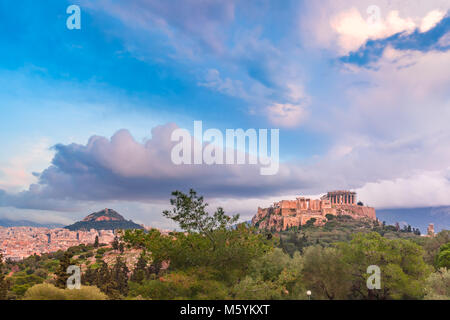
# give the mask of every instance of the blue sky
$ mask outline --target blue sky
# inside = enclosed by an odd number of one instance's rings
[[[300,1],[219,1],[209,0],[145,1],[141,0],[49,1],[44,5],[36,1],[0,1],[0,148],[0,216],[69,222],[105,206],[117,208],[131,218],[147,224],[164,225],[159,213],[167,203],[171,190],[193,187],[230,211],[251,216],[258,205],[266,205],[275,199],[291,197],[299,194],[318,195],[332,189],[354,189],[368,203],[381,208],[423,207],[450,205],[447,195],[450,190],[449,118],[450,15],[448,1],[432,1],[416,6],[407,1],[324,1],[319,4]],[[192,129],[194,120],[201,120],[206,128],[228,129],[243,128],[280,128],[280,173],[272,177],[253,176],[254,169],[212,168],[172,168],[167,162],[167,140],[173,127]],[[66,8],[73,3],[81,7],[81,30],[68,30]],[[367,8],[372,5],[378,6],[380,15],[370,23]]]

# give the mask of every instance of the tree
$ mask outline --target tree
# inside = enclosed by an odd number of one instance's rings
[[[113,276],[111,271],[108,267],[107,263],[102,260],[100,268],[97,269],[97,274],[96,281],[95,285],[103,292],[108,295],[111,299],[120,299],[120,292],[116,289],[118,288],[118,284]]]
[[[273,249],[273,239],[268,239],[254,228],[249,226],[244,223],[233,226],[239,216],[228,217],[220,207],[211,217],[205,210],[207,204],[203,202],[203,198],[196,195],[195,191],[191,190],[189,195],[174,191],[175,199],[171,199],[171,203],[174,207],[172,211],[166,211],[162,213],[167,217],[176,221],[185,232],[172,232],[169,236],[163,235],[157,230],[151,230],[147,232],[140,230],[126,230],[122,240],[132,247],[136,247],[151,252],[152,263],[157,271],[163,261],[170,262],[168,271],[195,270],[203,270],[207,269],[213,273],[216,280],[224,281],[230,283],[244,275],[251,261],[256,258]]]
[[[302,279],[302,274],[303,260],[299,252],[294,253],[293,257],[285,253],[279,248],[275,249],[256,259],[254,259],[251,263],[246,277],[233,286],[232,290],[233,298],[239,299],[306,299],[305,291],[306,292]]]
[[[314,299],[327,299],[331,300],[336,299],[344,299],[350,294],[350,266],[343,261],[342,253],[338,249],[330,247],[324,248],[320,246],[312,246],[305,249],[305,252],[303,257],[304,261],[303,269],[302,273],[306,288],[314,292]]]
[[[435,237],[432,237],[426,238],[426,241],[424,245],[425,254],[424,258],[427,263],[436,266],[437,261],[437,257],[441,246],[450,242],[450,231],[448,230],[442,230],[442,231],[438,233]]]
[[[235,215],[231,217],[226,215],[222,208],[218,207],[214,214],[211,217],[205,208],[209,205],[203,202],[203,196],[197,196],[197,193],[191,188],[188,195],[178,191],[173,192],[172,194],[175,198],[170,199],[170,204],[175,207],[171,211],[167,210],[163,211],[163,216],[164,216],[178,223],[182,229],[190,233],[197,232],[206,236],[211,242],[214,248],[217,241],[214,236],[213,231],[217,229],[225,229],[233,226],[239,220],[239,215]]]
[[[349,243],[340,243],[338,247],[342,252],[344,262],[350,266],[352,287],[350,297],[358,299],[419,299],[423,297],[424,293],[423,289],[425,280],[431,271],[429,266],[423,261],[423,249],[418,245],[410,240],[398,239],[391,240],[381,237],[378,233],[373,232],[366,234],[359,233],[355,235]],[[381,271],[381,290],[367,288],[366,282],[370,274],[367,273],[367,267],[373,265],[378,266]]]
[[[445,268],[450,269],[450,242],[446,244],[441,246],[437,255],[436,262],[436,266],[439,268]]]
[[[146,259],[144,251],[143,251],[139,257],[130,279],[131,281],[139,283],[142,283],[143,280],[147,279],[148,274],[147,265],[147,259]]]
[[[71,265],[71,254],[67,251],[66,251],[63,256],[59,263],[59,266],[56,272],[56,283],[55,283],[57,287],[62,289],[66,288],[67,284],[67,281],[70,276],[67,272],[67,268]]]
[[[425,286],[425,293],[426,291],[425,300],[450,300],[450,269],[442,268],[433,273],[427,278]]]
[[[6,280],[5,275],[3,272],[4,265],[3,262],[3,257],[1,253],[0,254],[0,300],[4,300],[7,298],[9,283],[7,279]]]
[[[90,267],[89,266],[84,274],[83,273],[82,279],[82,283],[85,285],[98,285],[97,280],[97,269],[94,269]]]
[[[119,241],[117,236],[115,236],[113,242],[112,241],[112,246],[113,250],[119,250]]]
[[[116,285],[116,290],[122,294],[123,296],[127,296],[129,288],[128,287],[128,276],[129,270],[127,266],[120,257],[117,257],[116,262],[111,272],[111,274],[112,278]]]
[[[64,289],[59,288],[47,283],[35,285],[27,290],[24,296],[24,300],[106,300],[107,296],[100,291],[97,287],[82,286],[81,288],[76,290]]]
[[[98,234],[95,238],[94,245],[93,244],[94,248],[98,248],[99,246],[99,239]]]

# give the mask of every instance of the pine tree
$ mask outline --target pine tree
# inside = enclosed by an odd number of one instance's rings
[[[85,285],[89,285],[98,286],[97,279],[97,269],[90,268],[88,267],[86,271],[83,275],[82,279],[82,283]]]
[[[112,243],[112,248],[115,250],[119,250],[119,243],[118,238],[119,237],[115,236],[114,241]]]
[[[108,264],[103,261],[101,266],[97,271],[97,287],[106,294],[112,299],[120,299],[120,293],[117,289],[118,285],[113,277],[111,272],[107,265]]]
[[[161,262],[154,262],[150,265],[149,270],[149,274],[154,274],[158,275],[160,271],[162,266]]]
[[[7,297],[9,284],[5,277],[5,275],[3,272],[3,257],[1,253],[0,254],[0,300],[6,300]]]
[[[147,259],[146,261],[144,252],[142,252],[138,260],[131,276],[130,280],[134,282],[140,283],[147,278]]]
[[[125,297],[128,293],[129,288],[128,287],[128,276],[129,270],[127,266],[120,257],[117,257],[116,262],[113,268],[111,273],[113,280],[117,286],[115,289],[119,292]]]
[[[67,279],[71,276],[67,273],[67,269],[71,264],[71,255],[70,253],[66,251],[60,261],[59,266],[56,272],[56,286],[60,288],[65,289],[67,285]]]
[[[99,246],[99,241],[98,234],[95,238],[94,244],[94,248],[98,248]]]

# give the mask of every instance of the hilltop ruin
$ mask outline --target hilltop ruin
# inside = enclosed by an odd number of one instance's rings
[[[361,205],[356,203],[356,193],[351,191],[332,191],[323,196],[319,199],[312,199],[303,197],[299,197],[294,200],[282,200],[267,208],[259,208],[257,213],[252,220],[252,224],[260,229],[280,231],[288,229],[292,227],[298,227],[306,224],[309,220],[313,219],[315,225],[323,225],[328,220],[326,215],[341,216],[349,216],[355,219],[369,218],[376,221],[376,216],[375,209],[371,207]]]

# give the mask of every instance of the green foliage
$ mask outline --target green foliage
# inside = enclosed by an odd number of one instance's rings
[[[96,236],[94,242],[93,246],[94,248],[98,248],[99,246],[99,240],[98,236]]]
[[[117,286],[116,288],[119,293],[124,296],[127,296],[128,292],[128,276],[129,270],[127,266],[120,257],[117,257],[116,262],[114,266],[111,271],[111,276],[113,280],[116,284]]]
[[[309,225],[278,233],[257,230],[245,224],[235,225],[238,216],[228,217],[220,207],[211,215],[206,211],[207,205],[192,189],[188,195],[174,191],[173,210],[163,212],[165,216],[177,222],[183,231],[163,235],[157,230],[122,230],[110,249],[100,244],[74,246],[67,250],[39,256],[34,255],[17,262],[8,261],[0,264],[0,298],[64,300],[105,299],[306,299],[306,290],[312,290],[312,299],[436,299],[449,299],[449,272],[450,232],[443,231],[433,238],[419,237],[415,228],[399,228],[364,219],[355,220],[347,216],[328,216],[324,226],[313,226],[313,219]],[[71,264],[83,264],[82,290],[65,290],[68,275],[66,269]],[[369,290],[366,285],[367,269],[372,264],[381,268],[381,290]],[[137,252],[131,248],[141,249],[140,255],[135,266],[129,271],[125,261]],[[110,259],[115,256],[115,263],[101,261],[104,257]],[[432,266],[444,267],[433,273]],[[95,254],[98,259],[93,264],[91,259]],[[13,273],[6,282],[5,274]],[[53,282],[61,288],[48,284]]]
[[[385,238],[374,232],[367,234],[356,234],[350,242],[346,243],[340,243],[339,248],[342,252],[344,262],[349,265],[352,275],[352,285],[350,298],[375,299],[419,299],[423,297],[424,293],[423,288],[425,279],[430,274],[430,267],[426,265],[423,259],[423,249],[418,245],[408,240],[399,239],[391,240]],[[369,276],[366,272],[368,266],[375,265],[380,267],[382,277],[381,286],[381,290],[369,290],[366,285],[366,281]]]
[[[124,220],[118,221],[112,220],[107,221],[79,221],[69,226],[64,228],[68,229],[72,231],[83,230],[89,230],[93,229],[98,230],[114,230],[137,229],[143,229],[142,226],[131,221]]]
[[[317,219],[316,218],[312,218],[310,219],[309,219],[306,223],[304,227],[309,227],[307,228],[313,227],[315,222],[316,222]]]
[[[427,278],[425,286],[425,293],[426,291],[425,300],[450,300],[450,269],[442,268],[433,273]]]
[[[72,265],[71,259],[72,255],[70,252],[66,252],[60,261],[59,266],[56,272],[56,283],[55,283],[57,287],[62,289],[66,288],[67,284],[67,280],[70,276],[67,272],[67,268],[71,265]]]
[[[130,296],[135,297],[140,296],[147,299],[168,299],[172,300],[187,299],[201,300],[212,299],[229,299],[228,290],[225,284],[215,279],[214,273],[217,271],[207,268],[193,268],[183,271],[171,272],[155,280],[146,280],[141,284],[130,282]]]
[[[450,242],[446,244],[441,246],[437,255],[436,262],[436,266],[439,268],[445,268],[450,269]]]
[[[265,238],[254,229],[242,223],[234,228],[230,227],[238,220],[238,215],[231,217],[225,215],[224,211],[220,208],[211,216],[205,210],[208,204],[203,202],[203,197],[199,197],[194,190],[190,190],[189,195],[177,191],[172,194],[176,197],[170,201],[174,208],[170,211],[164,211],[163,215],[177,222],[185,232],[177,232],[169,236],[162,236],[156,229],[146,233],[141,230],[126,230],[122,238],[130,246],[142,248],[151,253],[152,262],[159,263],[170,260],[170,270],[185,270],[192,267],[197,268],[212,268],[219,271],[219,280],[231,282],[245,273],[252,259],[256,258],[273,248],[272,241]]]
[[[253,259],[272,249],[272,243],[260,234],[257,234],[253,228],[250,228],[243,223],[234,229],[220,229],[211,231],[211,236],[215,239],[213,243],[209,238],[202,234],[198,233],[174,233],[170,236],[162,236],[156,229],[146,233],[139,230],[130,231],[126,231],[123,238],[129,245],[144,248],[151,253],[151,258],[154,263],[160,263],[164,261],[170,261],[170,270],[184,270],[191,267],[210,267],[220,271],[220,278],[225,281],[231,281],[244,274],[250,263]]]
[[[129,288],[128,283],[128,275],[129,271],[126,265],[120,257],[117,257],[116,261],[113,267],[109,268],[107,264],[103,261],[100,262],[100,265],[95,268],[89,267],[83,275],[82,280],[83,284],[97,287],[111,299],[120,299],[127,296]]]
[[[3,256],[0,252],[0,300],[5,300],[7,297],[9,287],[9,283],[6,279],[4,272]]]
[[[239,219],[239,214],[232,217],[227,216],[221,207],[218,208],[212,216],[205,210],[208,204],[203,202],[203,196],[197,196],[195,191],[192,188],[187,195],[182,192],[178,191],[173,192],[172,194],[175,198],[170,199],[170,204],[175,207],[170,211],[164,210],[162,215],[178,223],[180,228],[190,233],[197,232],[207,237],[211,242],[214,247],[216,240],[213,233],[214,230],[220,230],[232,227]]]
[[[236,284],[232,289],[233,298],[238,299],[304,299],[306,291],[302,282],[302,273],[303,261],[298,251],[291,257],[278,248],[252,261],[247,276]]]
[[[26,292],[23,299],[26,300],[65,300],[66,298],[65,294],[63,289],[58,288],[53,285],[46,283],[42,284],[38,284],[29,288]]]
[[[350,268],[348,264],[344,262],[342,253],[336,248],[328,247],[324,248],[320,246],[313,246],[306,248],[303,258],[304,263],[303,270],[303,276],[306,288],[312,291],[313,295],[312,296],[313,299],[327,299],[331,300],[336,299],[345,299],[349,293],[351,281],[350,276]]]
[[[27,290],[24,297],[24,300],[106,300],[107,296],[101,292],[98,288],[94,287],[89,287],[83,286],[79,289],[72,289],[74,290],[58,288],[47,283],[36,285]]]
[[[146,251],[143,251],[140,256],[137,262],[132,274],[130,278],[130,280],[139,284],[141,284],[144,280],[148,280],[152,275],[158,275],[161,268],[161,263],[155,262],[148,266],[148,258],[145,252]]]
[[[348,216],[334,216],[334,219],[327,221],[324,226],[302,228],[301,232],[285,231],[280,233],[280,247],[288,253],[292,255],[296,251],[303,252],[304,248],[314,245],[319,244],[323,246],[331,246],[338,242],[346,242],[350,241],[355,233],[365,233],[376,232],[388,239],[409,239],[417,243],[425,240],[413,233],[397,232],[394,226],[382,226],[372,220],[366,219],[354,219]],[[388,228],[392,227],[394,231]]]
[[[431,264],[437,267],[437,257],[441,246],[446,244],[450,242],[450,231],[448,230],[444,230],[440,232],[434,237],[432,237],[426,238],[426,241],[424,245],[425,254],[424,257],[425,261],[429,264]]]

